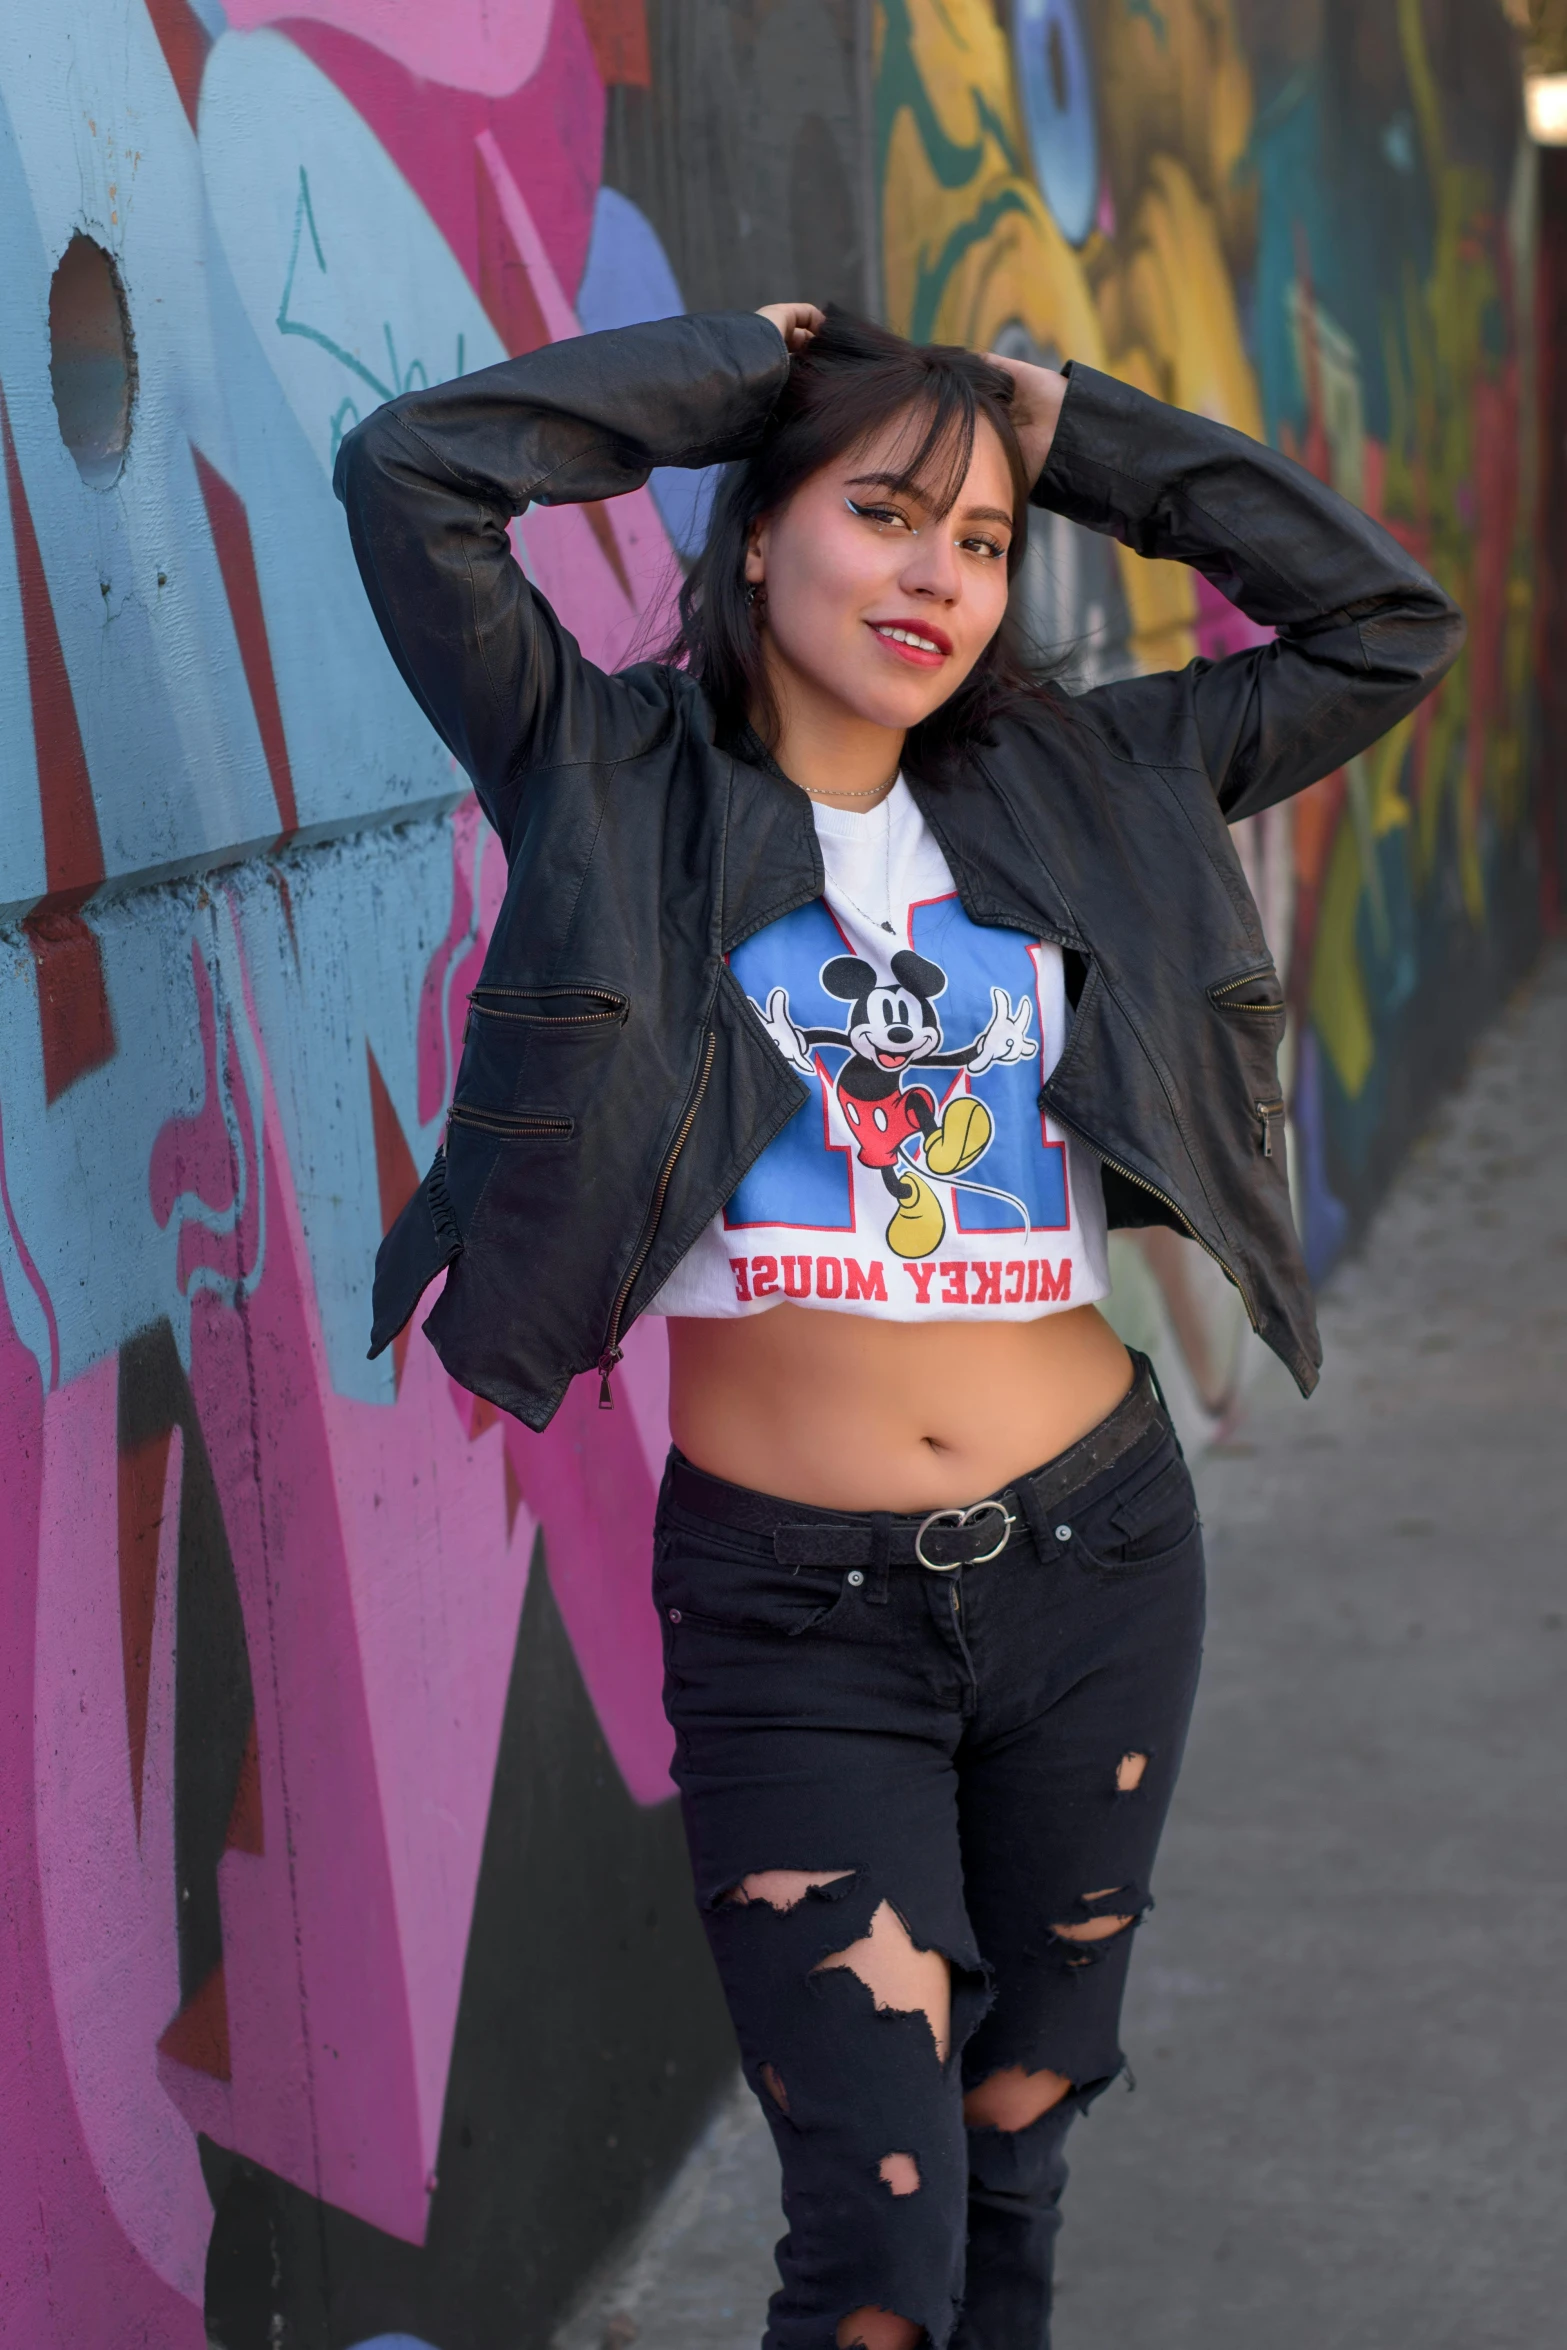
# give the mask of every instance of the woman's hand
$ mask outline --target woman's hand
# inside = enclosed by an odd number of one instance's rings
[[[804,351],[825,322],[825,314],[820,308],[810,302],[787,302],[762,306],[757,314],[772,322],[781,334],[791,354]]]
[[[1059,371],[987,352],[987,360],[1013,380],[1012,416],[1031,484],[1037,482],[1050,453],[1069,380]]]

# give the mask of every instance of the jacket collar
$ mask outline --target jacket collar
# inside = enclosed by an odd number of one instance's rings
[[[1051,870],[1049,838],[1039,838],[1038,812],[1026,839],[1011,799],[980,754],[974,754],[940,784],[904,772],[916,802],[943,851],[966,911],[976,923],[1017,929],[1086,952],[1077,921]],[[746,724],[729,745],[733,766],[731,815],[726,842],[722,950],[726,955],[749,936],[823,893],[824,873],[809,798],[790,779],[754,730]],[[1028,897],[1023,896],[1012,876],[1028,875]]]

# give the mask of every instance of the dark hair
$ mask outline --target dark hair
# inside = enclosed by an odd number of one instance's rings
[[[663,658],[689,669],[714,708],[719,738],[733,740],[750,722],[770,751],[777,745],[778,720],[762,651],[757,608],[747,599],[743,562],[755,522],[782,509],[807,478],[900,417],[909,417],[911,449],[896,486],[918,492],[941,513],[948,511],[966,477],[980,420],[995,428],[1012,481],[1013,526],[1008,558],[1009,580],[1016,577],[1026,552],[1029,480],[1011,414],[1012,379],[983,358],[957,346],[917,346],[887,329],[829,305],[825,323],[805,350],[795,355],[781,397],[754,451],[726,469],[714,498],[706,542],[679,591],[679,629]],[[907,736],[904,759],[911,771],[934,779],[955,753],[988,735],[993,718],[1011,701],[1043,695],[1044,675],[1010,603],[1001,625],[962,684]]]

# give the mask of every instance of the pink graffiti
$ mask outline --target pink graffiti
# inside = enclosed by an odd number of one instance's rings
[[[181,1295],[212,1282],[246,1284],[254,1279],[263,1250],[265,1196],[252,1101],[232,1012],[224,1010],[221,1067],[218,1046],[218,1018],[211,977],[199,948],[192,944],[192,959],[205,1077],[204,1100],[195,1115],[168,1120],[155,1142],[149,1174],[149,1195],[155,1219],[161,1228],[180,1213],[176,1277]]]
[[[540,1526],[558,1603],[617,1764],[637,1801],[666,1797],[669,1738],[658,1701],[658,1634],[645,1582],[655,1474],[666,1439],[661,1334],[643,1335],[624,1366],[625,1407],[612,1421],[575,1396],[543,1440],[461,1401],[427,1345],[412,1348],[394,1403],[365,1405],[333,1391],[274,1094],[243,972],[225,976],[235,1059],[260,1069],[260,1180],[269,1202],[268,1248],[251,1286],[199,1289],[191,1304],[190,1381],[221,1504],[244,1619],[255,1701],[261,1850],[229,1849],[218,1869],[225,1959],[214,1999],[226,2033],[227,2079],[155,2051],[179,2004],[172,1906],[172,1566],[178,1529],[178,1445],[167,1466],[139,1830],[128,1747],[119,1627],[102,1591],[103,1562],[116,1554],[116,1369],[104,1361],[48,1399],[41,1504],[23,1533],[38,1614],[37,1862],[54,2016],[81,2140],[127,2242],[177,2293],[197,2294],[209,2213],[190,2134],[196,2128],[387,2232],[422,2241],[498,1744],[530,1555]],[[204,1111],[158,1136],[153,1199],[223,1205],[229,1129],[212,1125],[219,990],[195,960],[207,1075]]]
[[[164,1985],[168,1954],[159,1925],[135,1896],[144,1873],[126,1849],[122,1815],[130,1812],[123,1705],[99,1707],[74,1657],[55,1679],[56,1645],[45,1618],[76,1620],[96,1650],[90,1616],[106,1621],[117,1649],[117,1624],[100,1584],[107,1558],[93,1496],[114,1492],[112,1364],[73,1384],[83,1397],[46,1400],[35,1361],[20,1341],[0,1296],[0,1678],[0,1880],[6,1887],[6,1931],[0,1935],[0,2008],[17,2023],[18,2066],[5,2083],[5,2180],[0,2192],[0,2266],[8,2340],[113,2345],[137,2339],[171,2350],[203,2350],[206,2332],[188,2287],[195,2230],[211,2224],[192,2144],[182,2131],[171,2145],[145,2039],[120,2073],[118,2031],[127,2011],[159,2016],[159,2000],[146,2004],[145,1981]],[[74,1799],[69,1849],[42,1856],[41,1839],[59,1824],[63,1773],[70,1772]],[[72,1586],[57,1607],[47,1589],[63,1553],[77,1562]],[[118,1699],[119,1657],[96,1663]],[[71,1476],[68,1458],[80,1440],[90,1448]],[[163,1911],[172,1911],[172,1869],[163,1881]],[[104,1738],[104,1722],[117,1712],[117,1741]],[[78,1878],[83,1892],[71,1917],[70,1888]],[[107,1434],[109,1458],[90,1457]]]
[[[550,19],[548,41],[527,84],[502,97],[465,89],[434,90],[363,26],[347,29],[346,11],[306,22],[298,10],[278,10],[279,24],[355,107],[428,210],[510,349],[519,350],[580,333],[573,301],[588,249],[603,141],[605,93],[579,13],[563,0]],[[611,671],[653,649],[671,633],[679,568],[652,498],[645,488],[590,511],[574,505],[532,508],[511,534],[520,562],[574,631],[585,656]]]
[[[491,0],[446,0],[436,9],[425,0],[226,0],[226,18],[237,31],[288,21],[305,21],[350,33],[380,49],[425,81],[499,97],[514,90],[535,73],[550,32],[555,0],[511,0],[499,7]]]
[[[1273,628],[1253,622],[1233,604],[1200,572],[1193,570],[1189,575],[1194,585],[1197,609],[1195,633],[1199,651],[1205,658],[1216,659],[1272,641],[1276,633]]]
[[[563,0],[548,20],[548,35],[526,80],[501,93],[478,84],[453,88],[451,74],[428,77],[368,31],[339,30],[333,22],[303,22],[309,11],[279,8],[280,26],[363,117],[417,194],[482,299],[491,307],[498,289],[488,279],[497,257],[489,250],[476,180],[474,146],[482,133],[493,137],[534,221],[555,277],[574,293],[586,258],[602,152],[606,96],[576,7]],[[428,12],[432,27],[444,21],[444,12]]]

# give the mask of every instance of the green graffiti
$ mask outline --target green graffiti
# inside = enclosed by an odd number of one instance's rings
[[[920,76],[915,57],[907,0],[883,0],[885,43],[876,92],[877,185],[884,185],[892,130],[899,114],[906,110],[912,115],[930,170],[940,186],[952,191],[967,185],[979,169],[984,155],[983,137],[969,146],[952,140],[944,130]]]
[[[308,227],[318,269],[323,278],[329,273],[316,226],[306,170],[301,166],[291,253],[276,323],[280,333],[302,337],[322,348],[377,392],[383,402],[393,397],[398,386],[383,383],[357,357],[314,326],[292,319],[289,314],[304,227]]]
[[[1028,215],[1028,205],[1019,190],[1007,186],[988,199],[971,218],[952,231],[933,261],[919,260],[909,331],[911,341],[929,341],[948,281],[967,252],[988,237],[1001,219],[1010,214]]]

